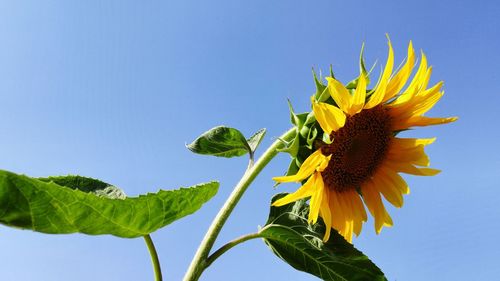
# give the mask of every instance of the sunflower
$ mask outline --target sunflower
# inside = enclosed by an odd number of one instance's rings
[[[316,101],[312,97],[312,108],[317,121],[330,140],[319,147],[303,162],[298,172],[294,175],[272,178],[277,182],[300,182],[307,180],[298,190],[274,202],[273,206],[281,206],[310,196],[310,210],[308,219],[313,225],[321,215],[326,227],[324,242],[329,239],[331,228],[336,229],[347,241],[352,242],[353,233],[359,236],[363,224],[367,219],[366,206],[374,219],[376,234],[385,226],[393,226],[393,221],[385,208],[381,195],[390,203],[399,209],[403,204],[403,194],[409,194],[409,187],[399,173],[426,176],[436,175],[440,171],[429,167],[429,159],[423,148],[433,142],[436,138],[428,139],[402,138],[396,137],[398,132],[417,126],[425,126],[443,124],[455,121],[457,117],[443,118],[432,118],[422,116],[436,104],[443,95],[441,89],[443,85],[442,81],[428,88],[432,67],[428,66],[426,57],[422,52],[419,67],[408,86],[402,90],[409,80],[415,64],[415,52],[410,40],[405,64],[393,75],[394,54],[390,40],[388,40],[389,49],[387,61],[379,80],[373,90],[367,91],[367,74],[362,71],[359,76],[356,88],[350,90],[333,77],[327,77],[327,89],[336,105]]]

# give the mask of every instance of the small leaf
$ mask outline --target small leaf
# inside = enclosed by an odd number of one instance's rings
[[[218,182],[212,182],[181,189],[157,192],[132,198],[124,198],[124,194],[116,188],[99,180],[76,176],[68,176],[37,179],[0,170],[0,223],[8,226],[33,230],[39,232],[55,234],[82,233],[93,235],[108,234],[126,238],[140,237],[153,232],[177,220],[198,210],[201,206],[215,195],[218,189]],[[121,199],[112,199],[108,197]]]
[[[312,274],[324,280],[341,281],[387,280],[377,266],[333,229],[329,240],[325,244],[322,240],[326,228],[321,219],[314,225],[309,225],[307,218],[309,208],[304,199],[299,201],[280,207],[271,207],[269,218],[266,226],[261,229],[259,233],[266,243],[277,256],[296,269]],[[287,194],[274,195],[273,202]]]
[[[256,151],[257,147],[258,147],[266,133],[266,129],[264,128],[263,128],[259,130],[247,140],[247,142],[252,152],[252,153]]]
[[[186,146],[191,151],[198,154],[210,155],[220,157],[224,157],[228,158],[237,156],[241,156],[252,151],[252,150],[246,139],[240,131],[236,129],[223,126],[218,126],[204,133],[190,144]]]

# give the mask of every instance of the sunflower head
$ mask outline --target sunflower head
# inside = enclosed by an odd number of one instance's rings
[[[441,81],[429,87],[432,68],[428,66],[426,57],[422,52],[419,66],[415,72],[415,53],[411,41],[408,46],[406,60],[399,70],[394,72],[394,54],[390,40],[388,40],[389,51],[385,66],[376,84],[370,89],[370,78],[365,68],[362,52],[360,58],[360,75],[353,81],[345,85],[331,76],[326,78],[326,86],[314,74],[317,90],[316,94],[311,98],[312,112],[308,114],[297,115],[292,112],[292,117],[299,133],[294,141],[288,146],[288,150],[294,157],[291,167],[286,176],[273,178],[277,182],[304,182],[298,190],[274,202],[277,207],[304,198],[310,198],[309,222],[314,224],[320,216],[328,227],[324,239],[328,240],[332,227],[351,242],[353,234],[359,235],[363,224],[367,219],[366,207],[375,220],[375,229],[378,234],[384,226],[392,226],[393,222],[383,204],[382,197],[396,207],[403,207],[403,195],[409,193],[409,188],[399,173],[427,176],[437,174],[439,170],[428,168],[430,161],[423,148],[435,139],[398,138],[397,133],[413,127],[443,124],[455,121],[457,117],[445,118],[433,118],[424,116],[439,100],[443,95]],[[308,155],[300,160],[301,152]]]

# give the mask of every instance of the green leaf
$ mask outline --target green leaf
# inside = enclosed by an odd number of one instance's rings
[[[91,193],[101,197],[106,197],[112,199],[125,199],[126,197],[125,193],[120,189],[107,183],[101,181],[96,179],[74,175],[69,175],[65,176],[53,176],[46,178],[39,178],[37,179],[46,182],[53,182],[61,186],[69,187],[70,188],[80,190],[84,192]]]
[[[126,198],[122,192],[108,184],[94,179],[76,176],[68,176],[37,179],[0,170],[0,223],[8,226],[54,234],[77,233],[83,233],[92,235],[109,234],[126,238],[140,237],[153,232],[187,215],[194,213],[206,202],[215,195],[218,189],[218,182],[200,184],[192,187],[166,191],[162,190],[156,193],[150,193],[132,198]]]
[[[259,146],[264,137],[266,133],[266,129],[264,128],[263,128],[259,130],[247,140],[247,142],[252,152],[252,153],[256,151],[257,147]]]
[[[190,144],[186,146],[191,151],[198,154],[210,155],[220,157],[224,157],[228,158],[237,156],[241,156],[252,151],[252,149],[243,135],[239,130],[223,126],[218,126],[204,133]]]
[[[266,225],[259,233],[266,243],[276,255],[296,269],[312,274],[324,280],[341,281],[387,280],[378,267],[374,264],[361,252],[348,242],[333,229],[330,238],[325,244],[322,240],[326,227],[320,219],[315,225],[308,225],[307,218],[309,208],[304,199],[299,201],[280,207],[271,207],[269,218]],[[274,195],[273,202],[287,194]]]

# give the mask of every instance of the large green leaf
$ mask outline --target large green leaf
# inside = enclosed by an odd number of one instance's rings
[[[140,237],[150,233],[196,211],[207,201],[215,195],[218,189],[218,182],[213,182],[197,185],[192,187],[166,191],[162,190],[156,193],[150,193],[133,198],[125,198],[124,194],[117,188],[98,180],[76,176],[53,177],[37,179],[0,170],[0,223],[8,226],[32,230],[45,233],[57,234],[78,232],[92,235],[109,234],[126,238]]]
[[[325,226],[321,220],[314,225],[309,225],[307,219],[309,208],[304,199],[281,207],[271,207],[269,218],[266,225],[259,233],[266,243],[276,255],[296,269],[310,273],[324,280],[345,281],[386,280],[381,270],[364,255],[333,229],[330,238],[325,244],[322,240],[325,232]],[[287,194],[278,194],[273,198],[273,202],[282,197]]]

